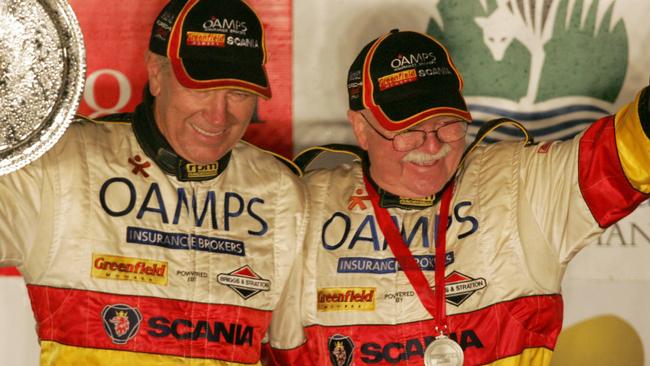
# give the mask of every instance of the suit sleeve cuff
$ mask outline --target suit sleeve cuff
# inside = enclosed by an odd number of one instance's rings
[[[622,108],[616,115],[615,120],[616,142],[619,159],[626,177],[635,189],[646,194],[650,193],[650,112],[648,104],[649,102],[650,92],[648,87],[638,94],[635,101]]]

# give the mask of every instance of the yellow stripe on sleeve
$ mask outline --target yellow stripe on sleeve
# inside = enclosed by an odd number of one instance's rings
[[[650,141],[644,133],[638,113],[639,95],[636,100],[622,108],[616,113],[615,120],[616,142],[619,156],[625,175],[635,189],[645,193],[650,193]]]

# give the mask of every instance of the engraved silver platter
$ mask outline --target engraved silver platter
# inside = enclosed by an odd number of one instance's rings
[[[0,175],[17,170],[37,159],[56,144],[71,122],[78,107],[85,80],[86,61],[82,34],[76,18],[67,0],[0,0]]]

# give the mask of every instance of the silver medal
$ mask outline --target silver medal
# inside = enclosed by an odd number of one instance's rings
[[[462,366],[464,361],[464,357],[462,349],[456,342],[443,335],[437,337],[432,343],[427,346],[424,355],[424,361],[426,366]]]

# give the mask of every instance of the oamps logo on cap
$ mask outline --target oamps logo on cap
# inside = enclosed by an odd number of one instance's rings
[[[216,32],[234,33],[235,34],[246,35],[248,28],[245,21],[243,21],[232,19],[225,19],[227,18],[220,19],[214,16],[202,23],[202,26],[205,31]]]
[[[407,56],[400,54],[392,60],[390,64],[392,68],[396,71],[406,68],[434,64],[436,63],[437,58],[433,52],[421,52],[419,53],[412,53]]]
[[[103,309],[101,314],[105,331],[114,344],[125,344],[137,334],[140,324],[142,320],[142,316],[139,310],[128,305],[122,304],[118,304],[114,305],[108,305]]]

